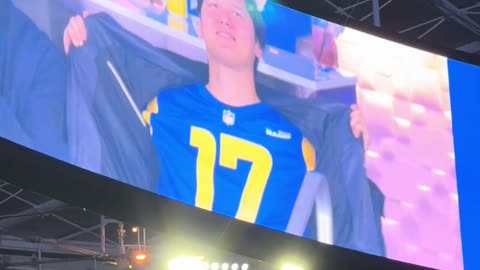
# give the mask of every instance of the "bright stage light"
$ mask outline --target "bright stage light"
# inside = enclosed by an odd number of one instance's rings
[[[303,268],[297,265],[293,264],[284,264],[281,269],[284,270],[303,270]]]
[[[190,270],[194,269],[203,270],[208,270],[208,263],[204,262],[202,257],[201,257],[180,256],[173,259],[169,261],[168,265],[168,269],[171,270]],[[212,268],[213,270],[213,265]]]
[[[147,257],[147,255],[145,254],[137,254],[135,257],[136,260],[139,261],[144,261]]]
[[[219,264],[217,263],[212,263],[211,266],[211,270],[218,270],[219,268]]]
[[[148,253],[143,251],[140,251],[133,254],[133,261],[135,265],[144,265],[148,262],[149,258],[149,254]]]

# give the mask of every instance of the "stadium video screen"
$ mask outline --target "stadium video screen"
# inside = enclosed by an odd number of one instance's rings
[[[74,165],[187,204],[276,230],[359,251],[426,266],[445,269],[463,269],[449,93],[449,59],[411,48],[300,13],[265,0],[51,0],[45,1],[5,0],[0,3],[0,136]]]

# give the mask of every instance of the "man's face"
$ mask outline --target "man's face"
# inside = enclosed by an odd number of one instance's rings
[[[256,40],[253,22],[247,10],[244,0],[205,0],[201,9],[200,30],[200,34],[206,45],[210,61],[214,60],[235,69],[253,68],[255,57],[259,57],[261,52],[259,45]]]

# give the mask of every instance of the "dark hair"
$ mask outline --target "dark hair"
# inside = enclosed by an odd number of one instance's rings
[[[266,39],[265,28],[261,11],[258,10],[257,5],[255,0],[244,0],[247,10],[253,22],[255,35],[257,41],[262,49],[264,48],[266,41]],[[197,9],[198,9],[199,16],[201,16],[201,11],[204,0],[198,0],[198,5]]]

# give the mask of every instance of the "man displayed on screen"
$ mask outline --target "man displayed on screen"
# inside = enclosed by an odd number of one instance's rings
[[[51,42],[46,34],[39,30],[37,26],[9,0],[2,0],[0,6],[0,136],[59,159],[66,159],[67,143],[65,125],[65,100],[66,78],[66,67],[63,56]]]
[[[199,0],[200,23],[199,34],[205,43],[208,57],[209,79],[207,85],[197,84],[161,92],[150,105],[144,116],[151,127],[152,135],[159,154],[161,173],[158,190],[159,194],[205,209],[279,230],[285,231],[306,173],[315,169],[315,151],[299,130],[279,113],[262,102],[257,94],[255,81],[256,63],[261,56],[265,37],[261,14],[257,9],[254,1],[234,0]]]
[[[284,116],[261,101],[257,94],[255,79],[256,62],[263,48],[263,27],[260,12],[255,8],[254,1],[234,0],[207,0],[199,2],[201,8],[200,33],[207,47],[209,76],[208,84],[196,84],[173,89],[161,90],[159,95],[152,101],[143,115],[150,128],[159,156],[161,172],[158,193],[199,207],[279,230],[285,231],[306,173],[315,168],[315,152],[298,128],[287,120]],[[65,31],[66,44],[81,46],[88,36],[82,18],[78,16],[72,19]],[[364,129],[358,110],[353,111],[350,125],[357,137]]]
[[[152,130],[152,136],[158,150],[162,172],[159,184],[159,194],[199,207],[246,221],[285,231],[294,205],[306,172],[315,168],[314,150],[298,129],[291,124],[279,113],[261,102],[256,92],[255,75],[255,62],[260,56],[264,41],[264,32],[260,14],[252,1],[234,0],[206,0],[199,2],[200,12],[200,37],[205,41],[208,57],[209,79],[208,85],[198,84],[161,92],[144,115]]]

